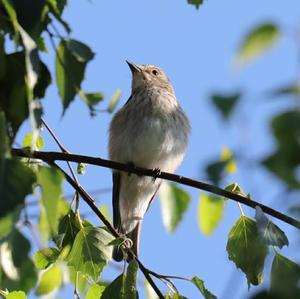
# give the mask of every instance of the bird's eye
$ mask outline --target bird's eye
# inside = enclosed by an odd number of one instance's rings
[[[158,71],[155,69],[153,69],[152,72],[153,75],[157,76],[158,75]]]

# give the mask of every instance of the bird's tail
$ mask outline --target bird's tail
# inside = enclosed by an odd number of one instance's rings
[[[125,235],[127,237],[132,240],[132,245],[131,249],[135,256],[138,257],[139,247],[139,242],[141,225],[141,221],[138,221],[137,225],[136,226],[132,231]],[[121,261],[124,259],[123,252],[120,246],[115,246],[113,250],[113,254],[112,256],[115,261]],[[133,257],[132,256],[129,251],[127,258],[127,262],[131,261]]]

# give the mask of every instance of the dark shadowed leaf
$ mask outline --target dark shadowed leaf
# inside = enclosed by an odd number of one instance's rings
[[[280,31],[276,24],[268,23],[264,23],[252,29],[245,37],[238,51],[237,55],[237,59],[239,64],[244,64],[255,58],[260,55],[276,43],[279,39],[280,35]]]
[[[68,107],[72,100],[73,101],[75,96],[77,92],[80,88],[81,83],[84,77],[85,70],[88,60],[80,61],[78,59],[78,55],[74,57],[74,52],[71,51],[68,46],[68,42],[62,40],[59,45],[57,49],[56,58],[56,80],[59,93],[62,101],[63,107],[63,113]]]
[[[0,263],[2,267],[4,276],[3,277],[2,282],[5,287],[10,290],[22,289],[24,292],[28,292],[36,283],[37,277],[34,266],[28,255],[30,251],[30,243],[18,230],[14,230],[8,237],[6,242],[3,243],[0,247],[1,255],[0,253],[1,259]]]
[[[62,270],[58,265],[54,265],[43,273],[40,278],[37,286],[35,292],[36,295],[45,295],[59,288],[62,282],[62,279],[63,275]]]
[[[90,115],[93,116],[97,115],[96,111],[95,106],[104,99],[104,97],[102,93],[86,93],[81,90],[79,90],[78,93],[82,100],[87,104],[90,111]]]
[[[300,164],[300,154],[299,156],[300,148],[299,140],[300,136],[300,111],[295,110],[285,112],[274,117],[271,125],[273,134],[276,139],[278,145],[276,151],[268,157],[262,161],[262,164],[275,175],[281,179],[291,188],[300,188],[300,183],[295,174],[296,169]]]
[[[51,83],[52,80],[51,75],[46,65],[42,62],[40,62],[39,74],[36,85],[34,86],[33,93],[34,98],[36,98],[41,99],[45,97],[46,92],[47,88]]]
[[[206,167],[206,172],[209,180],[213,182],[216,185],[218,185],[222,178],[224,174],[225,168],[228,163],[228,161],[218,161],[210,163]]]
[[[191,280],[196,287],[198,288],[205,299],[216,299],[218,298],[214,295],[208,290],[206,288],[203,281],[198,277],[196,276],[191,279]]]
[[[210,235],[215,229],[222,219],[223,218],[224,206],[224,202],[223,198],[213,195],[201,194],[199,199],[198,214],[198,223],[201,230],[205,235]]]
[[[258,231],[261,242],[267,245],[271,245],[280,247],[281,248],[285,245],[289,246],[289,242],[285,234],[277,225],[273,224],[271,220],[267,217],[259,206],[256,206],[256,212],[255,217]]]
[[[37,175],[38,183],[41,187],[42,191],[42,198],[41,202],[44,208],[45,208],[46,216],[50,230],[51,234],[56,233],[58,225],[59,213],[58,211],[59,207],[59,201],[62,195],[62,186],[63,176],[61,172],[56,169],[42,166],[40,166],[39,170]]]
[[[273,260],[271,272],[271,293],[278,297],[275,298],[286,299],[291,299],[300,298],[300,288],[299,284],[300,278],[300,266],[294,262],[276,252]]]
[[[66,41],[66,45],[71,53],[72,53],[75,58],[80,62],[86,63],[94,58],[94,54],[88,46],[81,42],[73,39],[70,39]]]
[[[112,246],[106,246],[109,242],[113,240],[113,236],[104,229],[90,226],[88,227],[83,227],[76,236],[74,243],[68,258],[68,265],[73,267],[77,271],[81,272],[82,274],[89,275],[94,281],[98,280],[100,274],[107,263],[110,260],[112,252]]]
[[[49,8],[49,10],[54,16],[59,23],[63,26],[67,33],[71,33],[71,29],[69,25],[63,20],[61,16],[65,6],[67,2],[67,0],[47,0],[47,4]]]
[[[11,128],[12,132],[12,137],[14,137],[23,121],[28,117],[28,101],[26,89],[26,84],[25,80],[26,76],[25,61],[25,57],[23,52],[19,52],[5,56],[5,62],[6,66],[5,71],[5,75],[0,81],[1,92],[0,95],[0,107],[4,112],[8,123]]]
[[[47,267],[55,262],[60,254],[59,250],[55,248],[47,248],[37,251],[34,255],[34,263],[37,269],[46,269]]]
[[[4,158],[0,160],[0,217],[1,217],[14,210],[19,206],[23,204],[25,199],[26,195],[31,194],[33,189],[33,184],[35,183],[36,179],[34,172],[22,162],[15,158],[10,159]]]
[[[100,299],[102,295],[105,288],[104,286],[96,284],[91,284],[89,287],[87,294],[85,298],[86,299]]]
[[[124,299],[124,285],[125,275],[120,275],[106,287],[101,297],[101,299],[112,299],[110,298],[119,299]]]
[[[268,252],[268,247],[260,242],[258,233],[255,221],[245,216],[241,216],[234,226],[232,228],[229,234],[227,245],[228,258],[234,262],[238,268],[239,268],[245,273],[247,278],[248,284],[259,285],[263,280],[263,269],[266,256]]]
[[[240,99],[241,97],[241,93],[234,93],[232,94],[225,95],[223,94],[215,94],[211,96],[211,98],[212,102],[221,114],[225,120],[229,118]]]
[[[198,9],[200,6],[201,5],[203,4],[203,0],[188,0],[188,3],[194,5],[196,5],[194,6]]]
[[[6,119],[4,114],[1,110],[0,113],[0,159],[5,158],[9,158],[10,156],[10,145],[8,136],[7,132]]]
[[[170,232],[174,232],[181,220],[183,216],[187,209],[190,202],[190,198],[188,193],[174,184],[164,182],[161,187],[159,193],[159,197],[161,205],[161,209],[163,221],[165,228]]]

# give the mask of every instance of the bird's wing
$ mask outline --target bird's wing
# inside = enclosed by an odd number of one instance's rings
[[[119,172],[114,171],[113,174],[113,192],[112,196],[113,196],[112,200],[113,208],[113,224],[116,229],[119,230],[121,229],[121,222],[119,206],[119,200],[120,188],[120,184],[121,176]]]

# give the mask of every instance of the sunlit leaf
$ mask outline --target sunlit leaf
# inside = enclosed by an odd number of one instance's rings
[[[255,58],[263,53],[272,46],[279,40],[280,35],[280,31],[276,24],[268,23],[264,23],[254,28],[247,34],[242,43],[238,51],[237,58],[239,64],[244,64]]]
[[[291,299],[300,298],[300,288],[299,284],[300,278],[300,266],[294,262],[276,252],[275,256],[273,260],[271,272],[271,293],[279,297],[275,297],[277,298]]]
[[[38,285],[35,291],[36,296],[37,295],[45,295],[59,288],[62,282],[62,276],[63,274],[61,268],[57,265],[55,265],[50,268],[44,272],[40,278]]]
[[[83,227],[76,236],[73,246],[68,258],[68,264],[73,267],[77,271],[79,271],[83,274],[88,275],[92,277],[94,281],[97,281],[102,270],[107,263],[111,259],[112,251],[112,246],[106,246],[109,242],[113,240],[113,236],[104,229],[90,226],[91,227]]]
[[[20,209],[16,208],[5,216],[0,218],[0,239],[2,239],[6,237],[14,228],[19,218],[20,213]]]
[[[33,139],[32,138],[32,133],[30,132],[26,134],[24,138],[22,143],[23,147],[31,147]],[[34,145],[35,148],[38,149],[42,149],[44,147],[44,143],[43,139],[39,134],[37,141],[36,139],[36,143]]]
[[[258,233],[255,221],[245,216],[241,216],[234,226],[232,228],[229,234],[227,245],[228,258],[234,262],[238,268],[239,268],[245,273],[247,278],[248,284],[259,285],[263,280],[263,269],[266,256],[268,252],[268,247],[260,242]]]
[[[124,286],[125,274],[124,276],[123,274],[119,276],[106,287],[102,295],[101,299],[113,299],[111,298],[118,299],[124,299]]]
[[[202,194],[201,194],[199,199],[198,216],[198,223],[201,230],[205,235],[210,235],[215,229],[222,219],[223,218],[224,206],[224,200],[220,197],[212,195]]]
[[[208,290],[206,288],[203,281],[199,277],[195,276],[196,277],[193,277],[191,281],[195,284],[194,285],[198,288],[205,299],[216,299],[218,298],[214,295]]]
[[[110,113],[112,113],[116,107],[120,99],[122,94],[120,89],[116,89],[111,98],[107,110]]]
[[[230,94],[226,95],[222,94],[216,94],[212,95],[211,100],[212,98],[212,102],[219,111],[225,120],[227,120],[230,116],[234,110],[241,97],[241,93],[233,93],[235,94]]]
[[[59,215],[58,210],[59,200],[62,195],[62,187],[63,175],[57,169],[41,166],[38,172],[38,183],[42,189],[42,203],[45,208],[47,218],[49,227],[52,234],[53,234],[57,231]]]
[[[156,293],[153,289],[152,287],[146,279],[144,282],[144,286],[146,297],[148,299],[158,299],[158,297]]]
[[[57,259],[60,253],[58,249],[54,248],[46,248],[38,251],[34,254],[34,263],[37,269],[45,269],[50,265],[54,263]]]
[[[25,299],[27,298],[26,294],[22,291],[12,291],[14,292],[10,292],[7,296],[6,294],[5,299]]]
[[[262,209],[258,206],[256,206],[256,212],[255,217],[257,225],[257,227],[260,239],[264,244],[269,245],[277,246],[281,248],[285,245],[289,246],[289,242],[285,234],[277,225],[273,224],[271,220],[265,215]]]
[[[88,164],[84,163],[80,163],[78,164],[77,165],[77,173],[81,175],[84,175],[85,174],[85,170]]]
[[[233,183],[229,185],[224,189],[233,193],[235,193],[245,197],[247,196],[242,189],[237,183]]]
[[[222,149],[221,156],[221,161],[227,162],[225,169],[228,174],[233,174],[237,169],[237,164],[235,159],[234,158],[232,153],[229,148],[225,147]]]
[[[33,188],[33,184],[36,180],[35,174],[29,167],[25,166],[22,162],[15,158],[9,159],[0,159],[0,217],[1,217],[12,211],[17,207],[24,204],[25,196],[32,193]]]
[[[190,200],[189,194],[185,191],[174,184],[163,182],[159,192],[159,197],[161,205],[161,209],[163,221],[165,228],[170,232],[174,232],[181,220],[188,207]]]
[[[91,284],[89,287],[87,294],[85,298],[86,299],[100,299],[102,295],[105,288],[106,287],[96,284]]]

